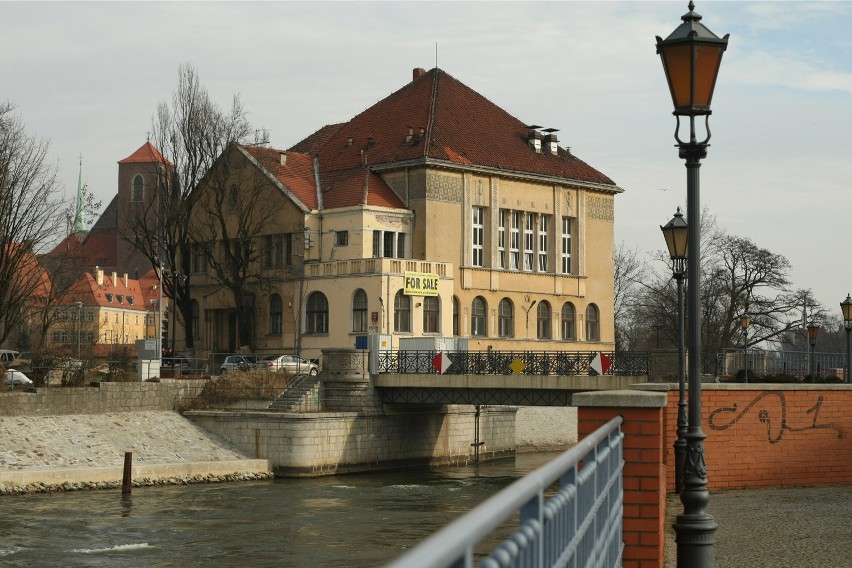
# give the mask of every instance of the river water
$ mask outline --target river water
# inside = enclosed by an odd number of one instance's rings
[[[505,486],[556,457],[558,453],[534,453],[470,466],[384,472],[309,479],[280,479],[256,482],[137,488],[128,496],[121,496],[120,489],[1,497],[0,502],[0,566],[53,566],[84,567],[211,566],[362,567],[381,566]]]

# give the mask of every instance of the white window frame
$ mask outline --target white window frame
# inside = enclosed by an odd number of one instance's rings
[[[498,240],[498,258],[499,267],[503,269],[507,268],[506,247],[506,225],[508,210],[500,210],[499,213]]]
[[[482,267],[484,258],[484,216],[485,212],[483,207],[472,207],[472,244],[471,265],[477,267]]]
[[[511,214],[510,241],[510,270],[519,270],[520,266],[520,212],[516,211],[512,211]]]
[[[563,274],[571,274],[572,262],[571,245],[572,247],[571,226],[571,217],[562,217],[561,255],[561,270]]]
[[[548,266],[548,220],[549,216],[545,215],[539,215],[538,230],[538,272],[547,272]]]
[[[529,272],[533,271],[535,239],[534,231],[535,229],[535,223],[534,214],[530,213],[526,213],[524,221],[524,239],[523,270]]]

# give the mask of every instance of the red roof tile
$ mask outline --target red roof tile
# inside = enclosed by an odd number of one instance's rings
[[[133,163],[157,163],[164,162],[170,165],[172,163],[165,159],[159,151],[150,142],[146,142],[132,154],[126,158],[119,161],[118,164]]]
[[[365,162],[373,166],[427,158],[599,184],[616,186],[610,178],[562,148],[554,156],[545,152],[536,153],[527,141],[529,129],[524,123],[437,67],[419,77],[342,125],[333,125],[320,130],[293,147],[319,156],[322,178],[326,177],[326,172],[356,168]]]
[[[241,148],[253,157],[271,174],[277,179],[306,207],[313,210],[318,209],[313,159],[305,154],[294,152],[286,152],[282,150],[252,146],[241,146]],[[286,157],[285,164],[281,165],[281,156],[282,152]]]

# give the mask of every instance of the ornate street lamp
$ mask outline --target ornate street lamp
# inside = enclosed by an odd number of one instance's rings
[[[674,526],[676,534],[678,566],[695,568],[712,567],[715,563],[715,533],[717,526],[712,516],[705,510],[709,500],[704,452],[704,435],[701,424],[701,390],[700,291],[700,219],[699,178],[700,160],[705,157],[710,136],[709,125],[710,105],[722,56],[727,47],[728,35],[721,39],[700,23],[702,17],[694,11],[694,3],[689,1],[689,12],[682,17],[682,23],[664,40],[657,36],[656,49],[661,58],[672,98],[677,125],[674,134],[680,157],[685,160],[687,172],[688,254],[693,261],[688,263],[687,276],[690,284],[687,297],[689,361],[688,367],[689,397],[687,443],[683,488],[680,495],[685,510],[677,518]],[[706,136],[700,142],[696,136],[695,118],[705,116]],[[681,116],[689,117],[689,139],[685,141],[679,137]]]
[[[679,494],[682,488],[684,466],[686,455],[686,435],[688,427],[687,406],[685,395],[685,324],[683,304],[683,281],[686,272],[687,258],[688,227],[679,207],[672,219],[666,225],[661,227],[668,249],[672,263],[672,272],[677,284],[678,346],[678,374],[679,390],[677,428],[677,438],[674,443],[675,465],[675,491]]]
[[[852,295],[847,294],[847,298],[840,304],[843,316],[847,338],[847,350],[845,376],[845,381],[848,383],[852,382],[852,367],[850,353],[852,351],[852,347],[850,347],[850,334],[852,334]]]
[[[815,382],[815,359],[814,355],[815,351],[816,340],[820,327],[812,321],[807,326],[810,348],[810,359],[809,372],[811,380],[811,384]]]
[[[748,361],[748,328],[750,324],[750,315],[745,311],[740,317],[740,322],[742,330],[744,345],[744,363],[745,375],[744,382],[748,383],[749,362]]]

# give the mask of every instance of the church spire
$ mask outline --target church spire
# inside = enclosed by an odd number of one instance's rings
[[[83,185],[82,178],[82,154],[80,160],[78,184],[75,213],[73,228],[73,233],[77,234],[86,232],[85,221],[85,217],[83,204],[86,187]]]

